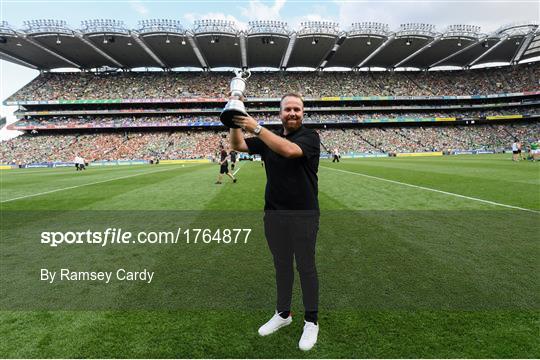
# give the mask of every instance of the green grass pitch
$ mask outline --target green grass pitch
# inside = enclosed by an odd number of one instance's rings
[[[274,275],[270,254],[260,230],[265,178],[260,162],[240,162],[235,185],[225,177],[223,186],[214,184],[220,166],[204,164],[110,167],[90,167],[83,173],[70,168],[8,170],[0,172],[2,220],[0,262],[1,291],[0,296],[0,358],[231,358],[420,358],[540,358],[540,164],[522,161],[515,164],[509,154],[443,157],[344,159],[340,164],[321,159],[319,174],[321,225],[317,242],[317,262],[320,279],[320,340],[311,352],[303,353],[297,347],[303,324],[299,282],[296,276],[293,302],[294,324],[266,338],[259,337],[256,329],[272,315],[274,303]],[[132,246],[127,250],[59,247],[55,249],[38,244],[33,232],[48,226],[64,227],[63,219],[84,224],[97,222],[101,215],[134,227],[165,226],[173,215],[186,226],[253,226],[253,235],[246,244],[193,244],[178,246]],[[43,261],[58,266],[80,260],[81,264],[143,264],[156,271],[156,283],[133,285],[94,285],[72,289],[67,285],[52,287],[31,286]],[[111,298],[123,305],[112,306]]]

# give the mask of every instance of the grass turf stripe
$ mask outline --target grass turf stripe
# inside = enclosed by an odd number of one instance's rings
[[[459,194],[436,189],[402,182],[379,177],[356,172],[333,168],[325,166],[320,167],[331,170],[364,177],[387,182],[400,185],[443,194],[457,197],[475,201],[485,203],[496,206],[519,210],[529,212],[536,213],[540,213],[540,211],[496,202],[488,200],[477,198]]]
[[[0,203],[5,203],[22,199],[44,195],[61,191],[73,189],[81,187],[99,184],[129,178],[147,174],[151,174],[161,172],[177,169],[177,167],[172,167],[170,168],[157,170],[155,171],[147,171],[135,174],[132,174],[120,177],[109,179],[88,183],[76,185],[63,188],[51,190],[43,192],[21,196],[13,198],[0,201]]]

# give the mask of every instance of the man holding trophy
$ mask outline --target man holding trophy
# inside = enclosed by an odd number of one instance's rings
[[[319,288],[315,260],[315,246],[319,225],[318,182],[317,176],[320,152],[320,141],[318,133],[303,126],[304,105],[301,95],[289,93],[281,98],[279,115],[283,126],[278,132],[273,132],[263,127],[253,118],[247,114],[243,103],[246,80],[250,75],[249,71],[238,71],[235,78],[231,81],[231,96],[220,117],[222,122],[230,128],[230,139],[232,148],[237,151],[260,154],[264,162],[267,179],[265,194],[265,209],[264,221],[265,235],[273,257],[276,275],[277,301],[275,314],[270,320],[260,327],[258,331],[261,336],[269,335],[292,322],[291,309],[292,292],[294,277],[294,259],[300,276],[305,317],[305,324],[298,348],[308,351],[316,344],[319,328],[318,321],[318,296]],[[255,136],[244,139],[243,130]]]

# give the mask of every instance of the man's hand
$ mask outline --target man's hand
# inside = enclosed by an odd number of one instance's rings
[[[234,124],[247,131],[251,133],[253,133],[254,129],[256,128],[258,124],[256,120],[250,116],[241,116],[237,115],[233,117],[233,120]]]

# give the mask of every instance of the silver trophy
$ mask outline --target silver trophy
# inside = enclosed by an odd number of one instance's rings
[[[241,115],[246,116],[248,115],[246,111],[245,106],[242,100],[244,97],[246,86],[246,80],[251,76],[251,72],[248,70],[234,70],[236,76],[231,80],[230,87],[230,98],[220,115],[221,122],[226,126],[230,128],[240,128],[234,124],[232,118],[236,115]]]

